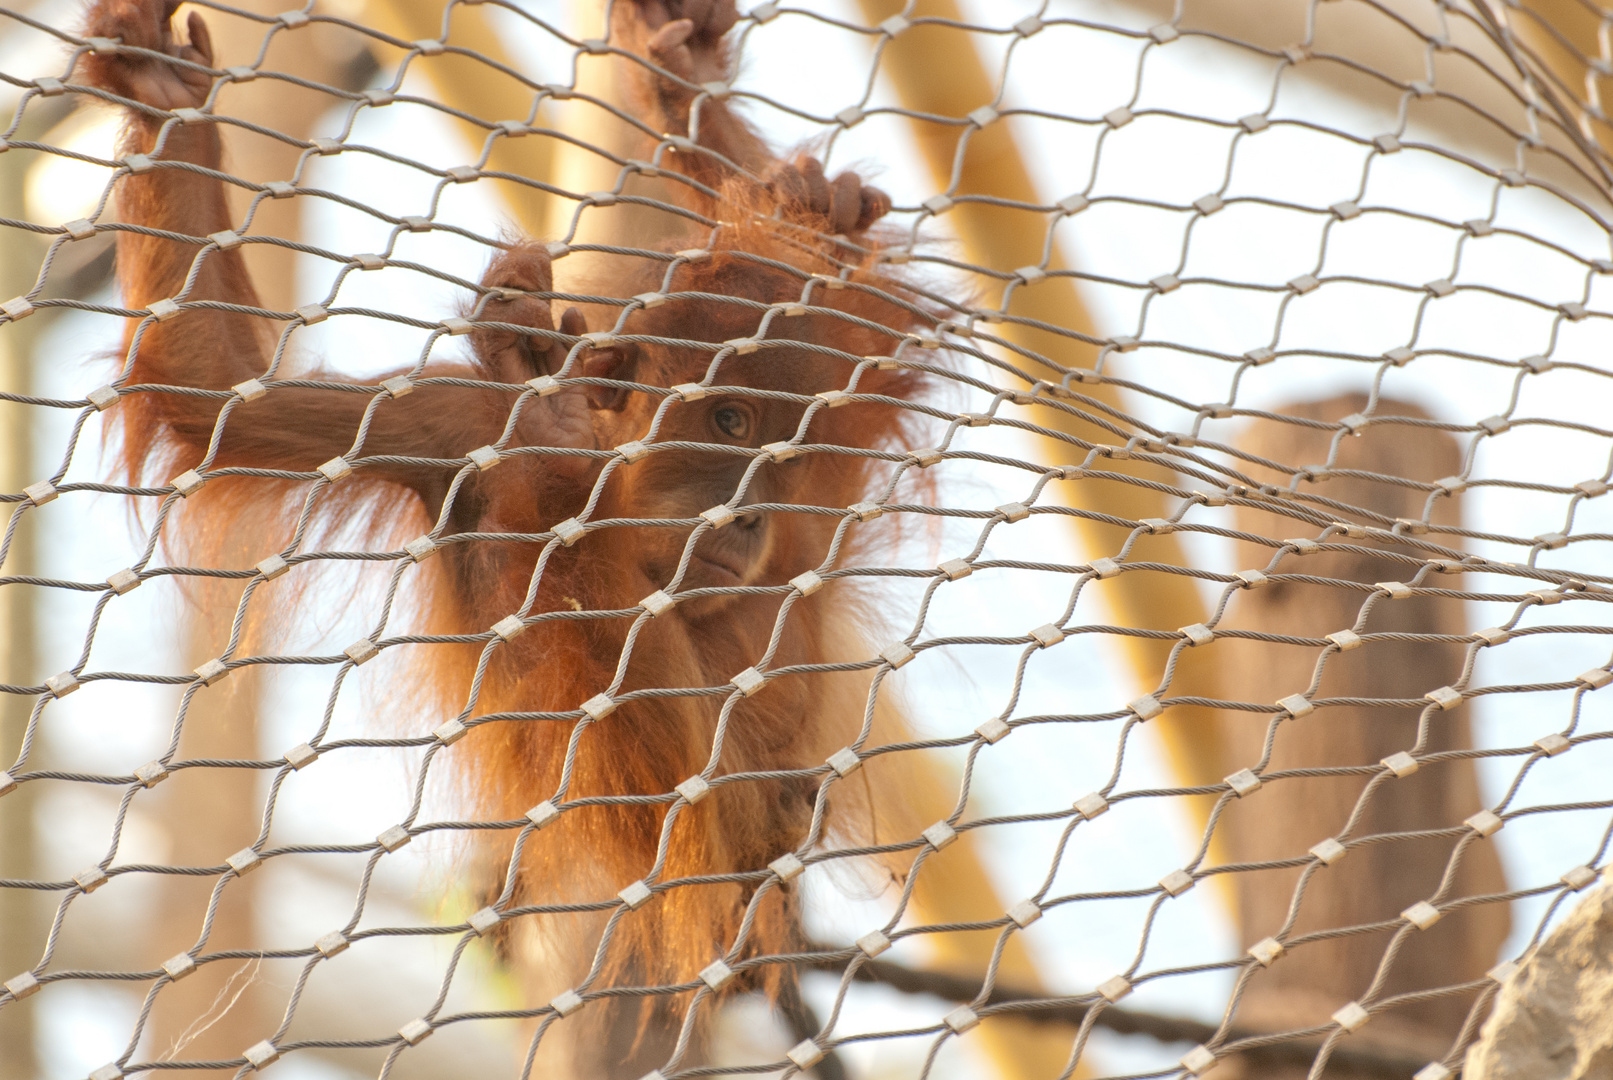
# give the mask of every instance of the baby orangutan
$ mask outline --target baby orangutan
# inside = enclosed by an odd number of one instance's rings
[[[634,1078],[699,1054],[700,1019],[713,1011],[699,973],[720,958],[738,973],[731,986],[780,990],[782,965],[746,965],[747,958],[791,952],[800,942],[785,855],[865,832],[874,814],[859,778],[827,792],[829,754],[863,740],[871,655],[833,589],[814,599],[821,579],[867,543],[852,505],[876,497],[890,470],[872,451],[898,446],[921,383],[911,370],[874,364],[928,316],[899,292],[845,286],[870,279],[875,224],[890,202],[851,172],[830,179],[812,158],[781,162],[737,113],[694,88],[727,75],[733,0],[644,0],[615,4],[611,41],[655,65],[625,59],[646,124],[674,137],[690,208],[713,222],[696,253],[648,252],[630,273],[573,290],[623,301],[551,312],[552,268],[544,243],[512,241],[491,262],[469,315],[473,358],[400,368],[372,387],[321,369],[279,386],[269,365],[286,313],[263,312],[238,248],[206,239],[232,227],[220,180],[164,162],[221,168],[217,126],[177,121],[169,110],[206,107],[214,77],[126,49],[133,45],[213,68],[207,24],[191,13],[184,44],[172,30],[173,0],[100,0],[88,13],[85,32],[123,44],[85,57],[83,77],[128,102],[125,153],[150,153],[158,165],[119,183],[119,219],[154,233],[119,232],[118,273],[126,305],[160,317],[129,320],[124,396],[114,411],[128,471],[161,479],[192,468],[208,485],[189,509],[223,527],[263,490],[230,469],[290,469],[335,489],[316,492],[314,512],[429,518],[431,540],[411,545],[433,632],[478,636],[470,646],[433,645],[436,666],[409,668],[417,700],[443,702],[471,731],[448,755],[489,819],[532,825],[473,833],[510,871],[490,896],[508,954],[528,970],[542,1075]],[[850,663],[860,671],[791,673],[792,666]],[[654,996],[599,996],[602,988],[662,987]],[[161,387],[228,391],[247,382],[246,391],[207,397]]]

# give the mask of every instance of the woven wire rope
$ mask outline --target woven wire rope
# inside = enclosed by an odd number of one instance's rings
[[[1273,38],[1194,10],[1073,2],[975,8],[949,27],[978,46],[999,93],[964,116],[932,117],[903,106],[882,80],[883,51],[927,21],[912,10],[873,25],[851,6],[760,4],[737,27],[749,65],[726,90],[778,142],[809,138],[832,165],[875,160],[904,236],[884,257],[936,305],[923,334],[890,331],[890,354],[943,387],[910,408],[934,443],[878,453],[882,482],[853,507],[813,507],[850,530],[897,525],[883,563],[822,566],[826,592],[869,607],[871,695],[918,717],[907,740],[853,743],[854,754],[946,761],[950,815],[884,846],[907,862],[905,883],[849,903],[833,868],[866,853],[823,842],[801,848],[814,949],[794,956],[725,956],[735,972],[781,964],[802,974],[820,1026],[805,1038],[849,1075],[985,1076],[971,1030],[1011,1016],[1061,1025],[1070,1048],[1064,1076],[1192,1076],[1240,1054],[1318,1075],[1453,1076],[1507,973],[1397,997],[1368,986],[1325,1024],[1281,1031],[1249,1026],[1239,1002],[1270,961],[1232,940],[1211,881],[1299,867],[1294,906],[1337,856],[1301,846],[1277,861],[1223,863],[1214,844],[1224,810],[1284,785],[1360,777],[1358,815],[1403,773],[1457,761],[1481,762],[1486,817],[1337,839],[1348,849],[1442,836],[1446,886],[1475,848],[1539,826],[1541,856],[1508,855],[1506,890],[1469,896],[1444,887],[1399,920],[1276,935],[1294,964],[1314,941],[1347,939],[1389,973],[1403,945],[1439,917],[1502,906],[1516,921],[1498,962],[1521,958],[1606,862],[1613,796],[1596,756],[1608,735],[1609,477],[1610,175],[1599,87],[1613,67],[1613,12],[1581,4],[1601,54],[1526,7],[1469,3],[1273,3]],[[501,983],[484,933],[494,923],[596,911],[631,920],[638,897],[523,908],[500,895],[485,912],[454,879],[456,834],[501,830],[519,845],[547,820],[475,820],[445,787],[442,764],[468,726],[584,720],[590,710],[502,717],[478,709],[482,670],[508,635],[403,632],[418,550],[305,526],[337,476],[266,469],[222,472],[307,489],[292,545],[230,569],[166,562],[162,536],[190,481],[141,488],[108,481],[97,437],[109,386],[129,396],[117,362],[83,362],[156,311],[125,309],[110,286],[71,296],[60,269],[130,226],[108,214],[116,181],[153,165],[61,132],[107,93],[71,81],[82,40],[69,11],[0,7],[1,167],[70,162],[98,197],[66,225],[9,196],[0,236],[29,262],[0,334],[35,333],[32,389],[0,385],[0,400],[34,432],[28,486],[1,492],[0,586],[48,612],[33,668],[7,671],[1,690],[27,714],[1,765],[0,799],[30,793],[41,852],[34,875],[0,882],[46,914],[24,970],[5,971],[0,1010],[30,1010],[40,1032],[110,986],[102,1060],[50,1057],[50,1075],[120,1076],[179,1067],[232,1076],[319,1059],[329,1075],[442,1075],[465,1068],[528,1076],[545,1037],[578,1003],[530,1000]],[[575,82],[575,59],[612,53],[540,6],[488,5],[533,51],[528,71],[455,42],[464,3],[447,6],[441,38],[409,42],[334,7],[267,15],[205,2],[207,17],[249,24],[264,42],[337,28],[379,61],[362,89],[307,83],[256,63],[212,72],[218,84],[282,79],[330,99],[317,139],[282,136],[300,148],[296,175],[226,177],[248,193],[242,241],[293,249],[302,262],[294,311],[256,311],[278,335],[266,388],[300,385],[292,360],[374,337],[420,358],[451,347],[489,300],[474,276],[501,241],[497,203],[455,200],[463,185],[550,204],[556,263],[602,249],[676,266],[683,255],[586,241],[586,216],[632,201],[687,217],[687,211],[627,189],[660,166],[584,146],[617,172],[614,190],[580,191],[493,167],[502,140],[576,139],[551,125],[563,103],[620,110]],[[153,1042],[148,1020],[170,985],[210,966],[270,971],[278,1014],[236,1058],[200,1061]],[[261,824],[247,847],[206,864],[168,862],[140,829],[161,782],[215,773]],[[1259,715],[1266,757],[1219,783],[1186,785],[1162,763],[1150,724],[1194,706]],[[1417,715],[1419,739],[1388,759],[1284,770],[1268,764],[1288,725],[1324,723],[1332,710],[1372,706]],[[192,705],[242,669],[274,667],[254,758],[219,760],[180,753]],[[1440,642],[1463,651],[1459,675],[1387,701],[1324,682],[1329,662],[1361,644]],[[1188,651],[1235,639],[1308,651],[1315,674],[1275,695],[1240,697],[1236,671],[1208,698],[1176,677]],[[910,906],[916,881],[973,832],[1007,909],[987,922],[936,922]],[[1461,469],[1438,481],[1340,467],[1341,446],[1384,427],[1433,429],[1457,444]],[[407,675],[406,650],[471,644],[484,656],[456,714],[419,716],[381,702]],[[202,578],[230,584],[228,631],[194,673],[176,662],[174,613],[155,603],[118,615],[165,586]],[[523,86],[531,112],[518,122],[464,113],[411,73],[444,53],[498,69]],[[1273,584],[1305,584],[1349,595],[1355,617],[1313,638],[1240,625],[1241,598]],[[947,221],[971,202],[1014,208],[1044,230],[1038,265],[977,265]],[[1414,1060],[1354,1039],[1400,1006],[1443,995],[1472,1002],[1441,1052]],[[1205,619],[1181,630],[1118,620],[1104,590],[1129,573],[1190,579]],[[374,255],[253,230],[258,207],[287,195],[362,218]],[[994,125],[1014,125],[1045,203],[963,186],[969,141]],[[801,1045],[787,1032],[743,1044],[727,1065],[670,1062],[663,1075],[802,1075]],[[243,651],[241,631],[285,569],[307,578],[282,649]],[[251,872],[256,904],[278,918],[252,950],[213,946],[213,913]],[[338,169],[359,157],[408,173],[424,196],[410,213],[368,204]],[[681,995],[697,1009],[739,1008],[694,971],[676,986],[578,985],[583,1009],[616,997]],[[1460,633],[1377,632],[1373,612],[1421,596],[1460,613]],[[756,59],[786,55],[796,34],[845,54],[804,85],[781,90]],[[1329,495],[1328,480],[1355,477],[1410,491],[1421,512],[1392,518]],[[401,104],[478,130],[481,146],[364,124]],[[1015,296],[1075,283],[1094,325],[1027,319]],[[1275,462],[1248,450],[1248,431],[1286,425],[1323,439],[1318,458]],[[911,119],[944,129],[957,163],[945,186],[912,164]],[[1367,583],[1308,572],[1307,558],[1353,553],[1395,563],[1397,580]],[[197,910],[152,911],[150,882],[168,876],[207,878],[213,891]],[[1040,988],[1000,978],[996,958],[1017,934],[1047,953]],[[931,941],[973,933],[997,941],[981,971],[934,965]],[[1446,710],[1480,709],[1472,746],[1430,753],[1422,739]],[[423,282],[439,311],[355,287],[373,267]],[[605,695],[693,694],[738,703],[748,684],[620,690],[636,629]],[[1313,394],[1361,394],[1358,412],[1320,419],[1282,406]],[[132,944],[159,919],[184,922],[188,944],[172,958]],[[650,620],[652,610],[521,612],[525,620]],[[1135,519],[1108,510],[1119,488],[1145,489],[1161,515]],[[787,312],[756,303],[755,341],[789,342]],[[1133,637],[1162,643],[1152,667],[1133,680],[1123,650]],[[833,760],[802,775],[826,790],[852,779]],[[345,803],[306,785],[323,772],[362,795]],[[770,585],[782,624],[807,588]],[[734,879],[783,889],[787,874],[759,865]],[[665,519],[592,520],[581,529],[654,529]],[[462,254],[441,260],[411,242],[448,235]],[[631,797],[678,811],[692,800],[671,790]],[[20,572],[6,556],[27,535],[40,553]],[[1160,536],[1180,540],[1178,563],[1148,560]],[[770,668],[762,679],[813,679],[814,666]],[[802,276],[801,305],[839,283]],[[1441,515],[1459,492],[1472,507],[1460,526]],[[96,934],[121,937],[112,961],[97,962]],[[645,872],[656,894],[699,886]],[[482,467],[473,453],[456,463],[456,488]],[[558,531],[530,539],[551,551],[574,541]],[[297,812],[303,797],[353,820]],[[107,714],[127,716],[133,733],[105,734]],[[621,332],[641,302],[617,297]],[[340,997],[345,1030],[318,1015]],[[1026,326],[1065,351],[1027,347]],[[767,780],[707,775],[712,788]],[[431,543],[493,542],[435,531]],[[606,476],[629,455],[601,450]]]

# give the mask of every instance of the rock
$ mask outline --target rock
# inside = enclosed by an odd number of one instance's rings
[[[1478,1042],[1469,1050],[1463,1075],[1466,1080],[1613,1080],[1613,886],[1603,885],[1585,897],[1503,987]]]

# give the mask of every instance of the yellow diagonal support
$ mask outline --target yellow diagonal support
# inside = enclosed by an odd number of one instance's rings
[[[905,15],[916,23],[885,45],[879,64],[906,109],[928,115],[961,118],[997,99],[996,83],[983,64],[967,30],[918,20],[965,21],[954,0],[922,0]],[[973,131],[965,154],[957,154],[962,127],[914,119],[911,129],[939,189],[1037,205],[1043,204],[1010,127],[1001,121]],[[971,263],[1007,271],[1041,263],[1048,214],[979,203],[958,203],[944,220],[960,239]],[[1177,575],[1132,572],[1103,583],[1100,593],[1121,626],[1169,630],[1202,620],[1204,608],[1190,579]],[[1219,743],[1207,712],[1177,707],[1158,720],[1174,771],[1185,784],[1214,783],[1224,774]],[[1014,292],[1011,314],[1072,330],[1090,332],[1093,324],[1071,279],[1052,277]],[[1091,367],[1097,350],[1075,339],[1012,323],[993,328],[1015,343],[1069,367]],[[1102,512],[1135,520],[1170,516],[1166,499],[1153,490],[1111,482],[1092,490]],[[1161,673],[1167,645],[1154,639],[1122,638],[1145,689],[1151,689]],[[1042,409],[1035,422],[1091,442],[1114,443],[1115,436],[1055,409]],[[1117,529],[1072,518],[1078,549],[1100,555],[1113,552],[1123,538]],[[1180,545],[1171,536],[1154,536],[1135,547],[1132,559],[1187,565]],[[1048,437],[1039,448],[1040,461],[1068,462],[1079,453],[1067,444]],[[862,0],[861,6],[871,26],[897,12],[898,6],[888,0]],[[1080,391],[1110,406],[1122,407],[1120,392],[1108,385],[1081,385]],[[1192,694],[1192,667],[1185,664],[1170,688],[1171,696]],[[1154,468],[1151,479],[1171,480],[1170,474]],[[993,306],[999,297],[986,295],[982,303]],[[1054,269],[1064,265],[1055,249]]]
[[[921,919],[945,924],[999,920],[1008,906],[989,880],[981,860],[981,845],[990,841],[987,834],[968,833],[957,843],[926,861],[912,893]],[[996,1017],[981,1026],[976,1037],[1002,1080],[1044,1080],[1061,1075],[1072,1050],[1072,1031],[1005,1017]],[[933,951],[933,967],[977,977],[987,968],[998,936],[993,932],[950,932],[924,935],[924,944]],[[921,765],[904,778],[906,800],[914,811],[936,821],[950,812],[957,784],[936,764],[925,770]],[[997,983],[1022,989],[1041,987],[1042,978],[1030,956],[1022,933],[1009,937],[998,966]],[[1086,1068],[1078,1068],[1071,1080],[1090,1075]]]
[[[1498,25],[1511,30],[1529,58],[1539,64],[1547,78],[1543,81],[1547,99],[1543,107],[1549,113],[1559,104],[1565,108],[1564,122],[1578,127],[1585,149],[1606,177],[1613,174],[1613,126],[1607,118],[1613,79],[1604,73],[1613,41],[1606,37],[1604,9],[1565,0],[1527,0],[1514,9],[1494,5]],[[1589,61],[1599,61],[1599,67],[1593,67]]]
[[[412,68],[432,81],[434,99],[449,107],[489,121],[526,119],[537,91],[491,64],[450,52],[417,60]],[[442,5],[411,0],[368,0],[360,21],[405,42],[439,38],[442,33]],[[504,39],[495,31],[479,7],[457,6],[446,37],[449,44],[466,48],[509,68],[529,74],[530,65],[508,57]],[[555,140],[540,136],[500,138],[488,167],[535,179],[548,180],[554,173]],[[506,206],[524,230],[540,236],[548,224],[545,200],[536,194],[513,196],[506,190]],[[471,147],[480,148],[488,134],[487,128],[453,117],[452,124]],[[384,65],[396,63],[402,52],[376,44],[377,60]]]
[[[918,24],[887,44],[881,57],[881,72],[891,81],[904,107],[917,113],[960,118],[997,97],[967,32]],[[960,127],[914,120],[913,132],[939,189],[960,193],[988,193],[1003,199],[1034,204],[1041,202],[1010,131],[1001,122],[975,131],[965,154],[957,155]],[[965,202],[951,210],[948,220],[974,263],[1006,270],[1041,263],[1047,215]],[[1190,583],[1175,576],[1132,574],[1104,583],[1121,622],[1135,626],[1180,625],[1198,620],[1199,601]],[[952,866],[944,856],[922,874],[915,897],[930,916],[947,922],[996,917],[1001,903],[976,864]],[[981,1030],[1002,1076],[1028,1078],[1060,1074],[1070,1050],[1068,1034],[1039,1031],[1026,1024]],[[1091,321],[1069,280],[1052,278],[1015,294],[1012,314],[1070,329],[1090,329]],[[1069,367],[1091,367],[1091,349],[1069,338],[1008,324],[1002,336]],[[938,965],[977,973],[989,962],[993,938],[978,934],[937,935]],[[1105,512],[1133,518],[1164,515],[1164,504],[1153,492],[1113,483],[1104,487]],[[999,965],[1002,981],[1038,985],[1040,977],[1017,935],[1011,939]],[[1115,438],[1050,408],[1037,421],[1090,441],[1112,443]],[[1177,722],[1171,741],[1179,771],[1188,771],[1199,754],[1192,744],[1195,729]],[[1112,551],[1123,538],[1117,531],[1078,526],[1082,549]],[[954,3],[925,1],[905,13],[910,18],[962,19]],[[1155,646],[1130,650],[1146,681],[1156,680],[1164,653]],[[1078,450],[1048,437],[1035,455],[1050,464],[1080,459]],[[870,26],[897,12],[896,5],[866,0],[861,5]],[[1170,541],[1149,548],[1146,558],[1181,562],[1180,550]],[[1113,404],[1114,396],[1092,395]]]

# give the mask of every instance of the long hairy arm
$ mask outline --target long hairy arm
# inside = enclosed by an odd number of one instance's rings
[[[772,209],[783,217],[826,233],[854,235],[866,230],[890,209],[890,198],[849,171],[829,178],[818,160],[804,153],[781,158],[733,106],[723,90],[733,75],[734,60],[728,34],[739,18],[733,0],[624,0],[613,7],[612,40],[647,61],[624,63],[629,91],[640,114],[660,132],[691,142],[677,156],[676,168],[710,189],[724,192],[748,208]]]
[[[181,36],[175,24],[176,0],[100,0],[86,13],[85,34],[121,42],[83,58],[82,78],[124,99],[127,124],[121,152],[148,156],[154,166],[121,179],[116,194],[119,221],[141,228],[119,233],[118,277],[126,306],[162,316],[131,319],[124,338],[127,367],[120,385],[152,388],[129,395],[114,415],[123,436],[123,463],[131,474],[202,463],[232,388],[267,375],[276,341],[295,315],[263,311],[240,247],[233,245],[218,129],[212,122],[182,122],[172,112],[205,108],[213,81],[213,51],[205,20],[190,13]],[[389,395],[373,409],[361,444],[359,428],[379,389],[359,390],[338,375],[317,370],[301,379],[329,386],[289,386],[265,378],[269,392],[259,395],[253,386],[232,407],[207,468],[246,466],[306,471],[336,456],[454,458],[497,437],[517,396],[515,390],[430,384],[407,396]],[[508,334],[479,336],[477,364],[433,364],[424,375],[515,385],[552,367],[553,339]],[[542,291],[552,288],[546,256],[518,243],[496,259],[484,282],[491,287]],[[506,295],[483,304],[481,318],[553,331],[547,300]],[[370,474],[416,489],[431,504],[444,485],[442,470],[386,463]],[[534,414],[555,411],[549,403]]]

